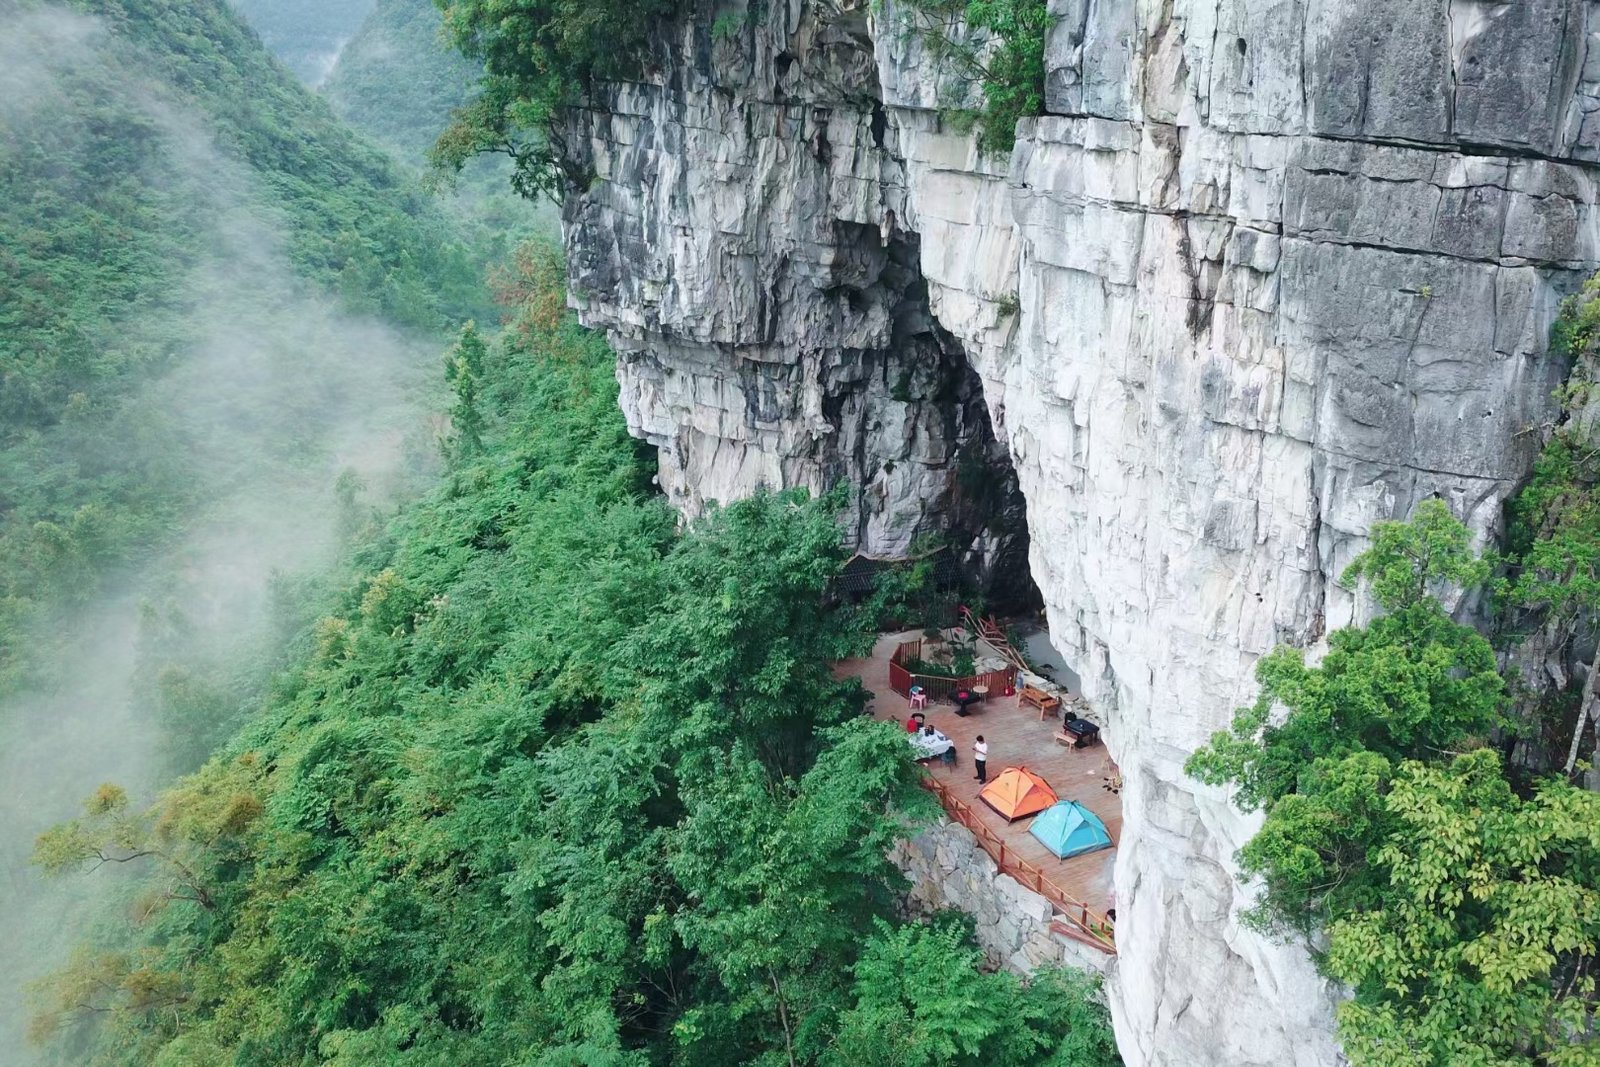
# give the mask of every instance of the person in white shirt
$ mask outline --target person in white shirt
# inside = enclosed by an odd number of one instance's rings
[[[982,734],[978,735],[975,740],[973,751],[973,755],[976,771],[975,779],[982,783],[986,783],[986,764],[988,752],[988,746]]]

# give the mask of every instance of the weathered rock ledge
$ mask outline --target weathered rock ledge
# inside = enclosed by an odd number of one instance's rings
[[[1025,551],[1026,527],[1008,456],[994,439],[979,384],[961,349],[930,313],[917,235],[894,222],[903,194],[903,167],[887,146],[888,118],[881,108],[867,17],[792,2],[747,25],[737,40],[710,40],[707,20],[686,21],[656,43],[660,66],[649,81],[609,87],[570,137],[574,162],[596,176],[590,192],[570,200],[564,215],[573,297],[587,323],[607,327],[621,356],[619,375],[630,429],[660,449],[660,483],[670,499],[688,514],[766,486],[825,488],[844,480],[856,488],[849,516],[856,544],[868,555],[903,555],[925,534],[946,534],[981,570],[1004,565],[1007,552]]]

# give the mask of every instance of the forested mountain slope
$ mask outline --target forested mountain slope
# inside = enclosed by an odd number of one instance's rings
[[[175,365],[212,325],[202,316],[220,273],[271,247],[300,283],[335,294],[343,310],[429,330],[484,311],[480,265],[454,237],[443,217],[378,151],[363,143],[276,65],[220,1],[117,0],[77,7],[7,4],[0,69],[0,328],[0,683],[20,668],[25,623],[38,604],[94,594],[98,577],[164,537],[194,486],[175,449],[128,447],[149,425],[108,432],[141,387]]]
[[[152,910],[119,952],[86,954],[58,979],[37,1030],[75,1063],[472,1064],[982,1064],[1099,1067],[1116,1062],[1106,1018],[1086,977],[1043,971],[1026,988],[1012,975],[985,975],[959,918],[928,925],[899,922],[887,845],[930,808],[898,726],[862,719],[859,684],[834,679],[832,663],[870,643],[875,611],[829,606],[824,593],[844,561],[834,503],[768,495],[733,507],[681,535],[617,409],[611,353],[562,311],[561,267],[551,256],[525,256],[516,297],[521,315],[497,346],[466,332],[449,363],[455,398],[447,480],[359,555],[360,578],[316,630],[314,648],[232,746],[145,813],[112,786],[95,793],[83,817],[41,838],[37,862],[64,875],[107,848],[119,856],[151,845]]]
[[[338,115],[397,152],[401,157],[419,164],[447,122],[451,111],[468,101],[480,75],[477,66],[448,45],[441,34],[442,18],[432,0],[380,0],[342,52],[339,61],[321,89]]]
[[[23,983],[65,960],[68,945],[98,915],[90,888],[43,887],[26,863],[36,833],[71,813],[85,790],[112,776],[143,797],[202,760],[258,700],[348,535],[437,472],[438,353],[447,327],[495,312],[487,299],[482,256],[457,238],[457,228],[383,152],[365,142],[283,68],[221,0],[121,0],[60,4],[0,0],[0,900],[0,1062],[22,1064]]]
[[[454,112],[471,99],[480,68],[449,45],[442,31],[442,16],[433,0],[379,0],[319,90],[338,116],[391,151],[405,167],[419,168],[420,180],[438,176],[429,160],[430,151]],[[551,201],[520,198],[511,189],[509,160],[502,156],[474,160],[449,182],[432,189],[439,205],[451,213],[476,252],[493,262],[502,259],[526,236],[554,237],[558,232],[557,212]]]

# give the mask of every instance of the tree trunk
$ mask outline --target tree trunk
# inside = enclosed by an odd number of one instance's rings
[[[781,985],[777,976],[769,966],[769,977],[772,983],[777,999],[780,1021],[784,1033],[788,1062],[791,1067],[798,1067],[793,1044],[793,1035],[786,1003]]]
[[[1596,743],[1591,763],[1591,768],[1584,777],[1584,787],[1591,791],[1600,792],[1600,731],[1597,731]]]
[[[1580,704],[1567,759],[1564,768],[1564,773],[1570,778],[1576,762],[1578,752],[1585,727],[1592,714],[1597,697],[1597,680],[1600,680],[1600,654],[1597,654],[1589,668],[1580,700]]]

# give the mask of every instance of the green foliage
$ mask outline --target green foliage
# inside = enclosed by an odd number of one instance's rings
[[[853,1006],[843,1016],[838,1035],[822,1061],[827,1067],[930,1067],[961,1064],[1048,1064],[1054,1067],[1101,1067],[1120,1063],[1094,980],[1073,971],[1042,969],[1025,986],[1009,973],[980,973],[981,959],[957,924],[946,922],[930,926],[878,927],[854,969]]]
[[[340,117],[387,148],[406,166],[426,168],[429,151],[455,112],[472,98],[481,70],[445,41],[441,13],[431,0],[380,0],[355,36],[340,53],[338,64],[322,87],[322,94]],[[555,236],[558,228],[551,205],[530,203],[510,190],[510,160],[484,157],[444,182],[434,171],[422,175],[438,203],[454,217],[457,227],[480,261],[497,264],[507,260],[521,242],[534,235]]]
[[[1356,997],[1338,1009],[1347,1052],[1356,1064],[1592,1064],[1600,1061],[1600,1047],[1592,1033],[1596,989],[1591,967],[1600,941],[1600,796],[1559,781],[1546,782],[1531,799],[1521,800],[1510,790],[1495,752],[1481,749],[1438,765],[1410,762],[1401,765],[1379,802],[1386,826],[1372,854],[1373,880],[1384,892],[1371,906],[1343,912],[1329,928],[1327,973],[1355,989]]]
[[[1534,467],[1532,478],[1507,508],[1509,531],[1505,572],[1497,584],[1504,633],[1523,642],[1521,659],[1544,666],[1534,677],[1579,679],[1541,691],[1537,684],[1518,688],[1523,717],[1535,726],[1534,744],[1551,753],[1566,748],[1565,774],[1578,767],[1578,755],[1590,723],[1600,721],[1600,674],[1590,650],[1600,598],[1600,444],[1597,432],[1595,326],[1600,320],[1600,283],[1591,278],[1583,292],[1566,301],[1552,334],[1555,346],[1574,361],[1567,384],[1557,395],[1563,409]]]
[[[1577,358],[1593,349],[1600,326],[1600,274],[1587,280],[1581,292],[1565,300],[1552,332],[1553,349],[1571,358]]]
[[[1515,794],[1485,736],[1497,724],[1505,690],[1484,638],[1450,621],[1431,594],[1484,580],[1487,568],[1471,553],[1466,532],[1441,506],[1423,505],[1408,524],[1381,524],[1348,575],[1366,578],[1388,613],[1367,626],[1335,632],[1325,661],[1312,669],[1297,650],[1278,649],[1259,665],[1262,698],[1190,760],[1188,771],[1206,782],[1237,785],[1240,805],[1265,811],[1263,829],[1238,853],[1241,867],[1265,883],[1254,920],[1326,938],[1319,959],[1327,975],[1350,986],[1354,997],[1338,1009],[1345,1052],[1358,1067],[1476,1064],[1550,1065],[1600,1062],[1591,1034],[1595,987],[1589,972],[1600,931],[1600,797],[1558,781],[1543,782],[1529,799]]]
[[[1487,579],[1490,566],[1471,549],[1469,533],[1441,499],[1431,498],[1420,502],[1408,522],[1378,522],[1371,533],[1371,545],[1347,570],[1340,580],[1348,585],[1365,577],[1377,601],[1386,611],[1397,612],[1429,601],[1443,589],[1476,587]]]
[[[451,413],[451,435],[447,443],[447,452],[460,460],[482,451],[485,420],[479,404],[478,389],[487,356],[487,348],[474,323],[468,322],[462,329],[458,340],[446,360],[446,378],[452,385],[455,398]]]
[[[1219,733],[1189,761],[1188,772],[1209,784],[1235,783],[1240,806],[1268,812],[1263,830],[1241,852],[1242,865],[1267,883],[1262,918],[1309,931],[1341,904],[1322,898],[1328,886],[1359,897],[1366,836],[1375,824],[1364,806],[1400,759],[1436,757],[1478,742],[1498,721],[1505,690],[1490,645],[1480,635],[1449,620],[1437,606],[1418,605],[1374,621],[1370,627],[1343,629],[1330,636],[1330,650],[1321,665],[1307,668],[1301,651],[1280,647],[1257,665],[1262,691],[1254,707],[1240,711],[1230,731]],[[1274,706],[1288,709],[1281,722],[1272,722]]]
[[[1045,73],[1044,52],[1047,33],[1053,19],[1044,0],[910,0],[911,18],[909,28],[947,76],[946,94],[956,101],[949,109],[957,124],[976,124],[980,149],[992,154],[1008,154],[1014,145],[1018,121],[1043,112]]]
[[[891,1010],[890,975],[902,950],[914,971],[965,983],[934,992],[941,1026],[975,1034],[988,1063],[1112,1064],[1103,1008],[1084,982],[1051,975],[1030,986],[978,973],[971,945],[944,932],[929,946],[895,922],[897,878],[886,848],[932,808],[897,726],[863,718],[860,687],[834,679],[832,663],[869,646],[874,607],[830,607],[824,594],[843,561],[835,501],[771,494],[709,513],[686,532],[648,488],[650,469],[618,415],[612,353],[558,309],[560,273],[546,256],[527,256],[515,282],[522,317],[492,346],[465,332],[451,366],[477,377],[481,448],[457,451],[444,486],[402,514],[359,558],[362,575],[316,630],[305,661],[208,775],[244,760],[259,770],[257,812],[237,841],[185,854],[214,907],[169,900],[154,910],[133,951],[89,956],[62,980],[48,1029],[92,1042],[81,1063],[594,1064],[849,1062],[870,1021]],[[89,980],[125,981],[160,994],[74,1001]],[[40,855],[85,855],[75,828]],[[970,1063],[937,1043],[915,1063]],[[104,1009],[95,1028],[74,1005]]]
[[[32,861],[48,875],[57,876],[76,869],[149,860],[161,869],[150,885],[161,902],[186,901],[212,911],[218,902],[201,869],[234,858],[242,842],[262,814],[259,771],[254,757],[247,755],[235,761],[214,761],[170,793],[150,812],[132,811],[125,790],[111,784],[103,785],[85,801],[82,817],[53,827],[37,839]]]
[[[931,662],[920,659],[913,659],[907,662],[906,667],[911,673],[928,676],[955,678],[965,676],[958,671],[955,663],[947,663]]]
[[[234,5],[257,32],[266,48],[280,58],[305,84],[316,85],[327,75],[340,51],[340,45],[351,38],[373,7],[373,0],[232,0]]]
[[[711,35],[714,41],[731,41],[738,37],[744,30],[748,21],[748,12],[728,12],[718,15],[712,24]]]
[[[1600,501],[1595,490],[1600,483],[1600,440],[1596,439],[1592,399],[1595,377],[1595,331],[1600,319],[1600,279],[1590,279],[1582,293],[1566,301],[1553,332],[1556,347],[1575,361],[1573,372],[1559,397],[1565,411],[1534,466],[1532,478],[1509,506],[1510,571],[1502,592],[1511,604],[1542,611],[1559,626],[1570,627],[1583,614],[1600,609]]]
[[[453,110],[467,101],[477,80],[478,70],[443,40],[441,14],[431,0],[381,0],[342,52],[338,64],[321,89],[332,107],[344,119],[392,149],[406,161],[420,164]]]
[[[1346,578],[1368,577],[1378,602],[1390,611],[1363,628],[1346,628],[1329,636],[1329,651],[1318,667],[1307,667],[1302,651],[1280,646],[1256,666],[1261,692],[1254,706],[1239,712],[1230,730],[1219,733],[1190,760],[1189,772],[1209,784],[1237,783],[1237,801],[1247,809],[1265,808],[1304,787],[1306,776],[1319,774],[1319,762],[1369,751],[1390,761],[1437,756],[1487,734],[1499,724],[1505,689],[1490,644],[1474,630],[1455,623],[1425,591],[1463,580],[1479,580],[1486,570],[1469,548],[1466,531],[1438,501],[1424,501],[1411,522],[1376,524],[1369,549],[1350,566]],[[1282,706],[1289,714],[1274,723],[1273,708]]]
[[[1540,608],[1564,620],[1600,607],[1600,506],[1594,489],[1600,482],[1600,452],[1569,434],[1557,432],[1536,461],[1532,480],[1511,504],[1515,572],[1507,591],[1513,604]]]
[[[484,308],[478,265],[426,199],[385,156],[350,132],[322,103],[284,75],[257,46],[238,17],[216,0],[179,4],[155,0],[114,0],[81,5],[103,18],[138,65],[138,78],[153,80],[206,123],[224,155],[249,167],[268,203],[279,211],[287,228],[289,258],[305,278],[336,287],[354,310],[377,312],[396,322],[432,328]]]
[[[475,155],[492,152],[510,155],[515,165],[514,184],[522,194],[559,196],[568,188],[585,186],[584,176],[571,173],[563,162],[558,121],[562,109],[579,101],[596,81],[633,74],[642,58],[651,21],[674,13],[677,0],[436,0],[444,15],[446,33],[463,54],[481,64],[484,71],[477,97],[457,111],[450,127],[439,138],[431,157],[445,170],[458,170]]]

